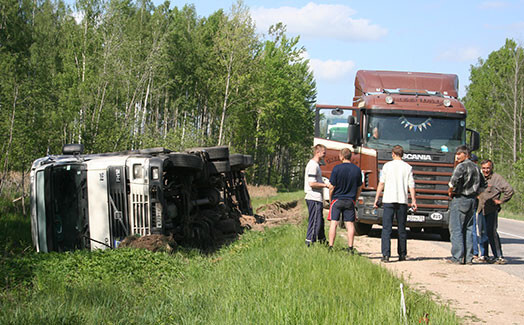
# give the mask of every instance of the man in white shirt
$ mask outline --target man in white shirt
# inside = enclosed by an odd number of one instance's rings
[[[305,198],[309,213],[308,226],[306,237],[306,245],[309,247],[315,241],[325,242],[326,239],[324,230],[323,207],[323,189],[329,186],[323,182],[319,162],[325,157],[326,151],[326,147],[321,144],[317,144],[314,148],[314,156],[308,163],[305,170],[304,184]]]
[[[398,249],[399,261],[406,261],[407,249],[407,237],[406,226],[408,199],[408,188],[411,195],[411,205],[414,212],[417,209],[415,195],[415,185],[411,166],[402,160],[404,152],[402,146],[398,145],[392,148],[392,156],[393,160],[386,163],[382,169],[375,199],[374,206],[377,209],[380,195],[384,189],[384,195],[382,201],[384,205],[381,240],[382,262],[389,262],[390,255],[391,237],[393,217],[397,217],[398,239]]]

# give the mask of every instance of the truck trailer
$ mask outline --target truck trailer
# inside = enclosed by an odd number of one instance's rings
[[[253,164],[252,156],[240,154],[229,154],[229,147],[192,148],[182,152],[176,152],[163,148],[154,148],[95,154],[83,154],[83,146],[78,144],[64,145],[62,155],[52,155],[34,160],[31,171],[31,224],[33,244],[38,252],[116,248],[124,238],[135,235],[144,236],[156,234],[170,236],[178,243],[201,248],[209,247],[219,237],[240,232],[239,215],[253,213],[244,175],[244,170]]]
[[[480,140],[478,132],[466,128],[466,120],[467,112],[464,106],[458,99],[458,75],[433,73],[361,70],[356,73],[353,106],[331,105],[316,105],[315,135],[314,144],[323,144],[328,148],[322,169],[323,177],[329,178],[333,167],[339,163],[338,152],[343,148],[348,148],[353,152],[352,161],[362,169],[363,186],[361,195],[356,205],[358,219],[355,226],[358,235],[368,234],[374,224],[382,224],[383,208],[374,209],[373,205],[381,169],[384,164],[392,159],[391,152],[394,145],[401,145],[405,152],[403,159],[413,167],[417,204],[418,208],[416,212],[408,212],[407,225],[412,232],[423,232],[439,233],[443,239],[449,240],[449,199],[447,195],[448,184],[455,164],[455,151],[458,146],[468,143],[472,150],[478,149]]]

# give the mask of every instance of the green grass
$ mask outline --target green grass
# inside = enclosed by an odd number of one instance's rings
[[[172,255],[141,250],[126,249],[86,252],[38,254],[13,248],[3,255],[0,265],[0,324],[321,324],[401,324],[399,280],[388,271],[359,256],[349,256],[341,250],[342,244],[331,254],[322,246],[307,248],[302,244],[306,225],[298,227],[288,225],[259,232],[246,232],[240,240],[210,256],[204,256],[195,251],[179,251]],[[406,301],[409,324],[418,324],[419,318],[428,313],[433,324],[457,324],[459,319],[447,309],[434,303],[429,295],[406,289]],[[6,247],[2,225],[0,236],[1,247]]]
[[[508,211],[503,210],[499,213],[499,217],[511,219],[524,221],[524,215],[520,214],[518,214]]]

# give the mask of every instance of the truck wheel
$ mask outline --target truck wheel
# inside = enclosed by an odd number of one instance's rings
[[[368,224],[357,222],[355,222],[355,235],[360,236],[364,235],[368,235],[370,231],[372,228],[372,224]]]
[[[188,168],[196,170],[201,170],[203,166],[203,162],[201,158],[197,156],[189,154],[179,153],[175,153],[173,154],[169,154],[170,159],[175,167],[181,167]]]
[[[240,170],[244,168],[244,155],[240,154],[233,154],[229,156],[229,160],[231,168],[231,169],[236,170]]]
[[[244,155],[244,169],[251,167],[254,163],[253,156],[249,155]]]
[[[443,228],[442,228],[439,233],[442,240],[445,241],[450,241],[450,234],[449,229]]]
[[[420,233],[422,231],[422,227],[409,227],[411,232],[416,233]]]
[[[209,174],[212,175],[229,172],[231,171],[230,163],[226,160],[227,161],[214,161],[208,162],[208,166]]]
[[[202,152],[206,152],[209,157],[209,160],[213,161],[218,160],[227,160],[229,157],[229,147],[227,146],[217,146],[213,147],[201,147],[193,148],[186,150],[187,152],[191,153]]]

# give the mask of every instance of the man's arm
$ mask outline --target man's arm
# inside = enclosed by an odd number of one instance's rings
[[[309,186],[312,188],[326,188],[330,186],[324,183],[316,182],[309,182]]]
[[[499,189],[500,187],[500,191],[503,195],[502,200],[500,199],[493,199],[493,202],[498,205],[499,205],[508,201],[513,197],[514,191],[510,184],[501,176],[500,175],[499,184],[496,184]]]
[[[378,187],[377,185],[377,190],[375,199],[374,204],[374,208],[378,208],[378,202],[380,195],[382,192],[384,188],[384,182],[379,182]]]
[[[409,189],[411,196],[411,206],[414,212],[415,211],[417,210],[416,198],[415,196],[416,194],[415,189],[414,187],[410,187]]]
[[[331,203],[332,199],[333,193],[334,192],[335,186],[331,185],[329,185],[329,199]]]

